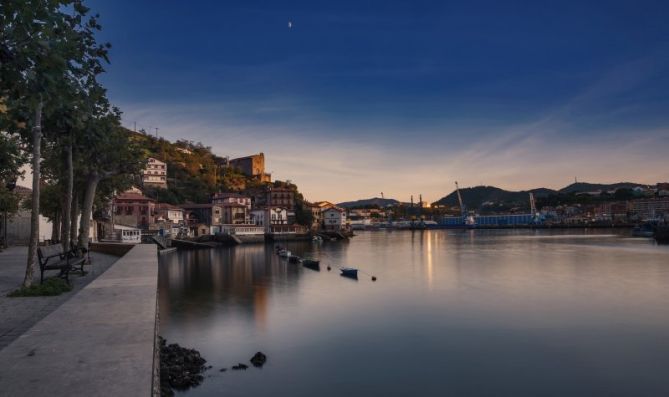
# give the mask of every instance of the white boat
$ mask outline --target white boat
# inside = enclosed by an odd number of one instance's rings
[[[283,258],[287,258],[291,256],[291,252],[287,250],[283,249],[278,252],[278,255]]]

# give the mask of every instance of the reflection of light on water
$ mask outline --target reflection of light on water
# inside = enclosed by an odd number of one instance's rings
[[[428,287],[432,290],[434,272],[433,263],[432,240],[432,233],[425,233],[427,241],[426,249],[427,261],[427,269]]]

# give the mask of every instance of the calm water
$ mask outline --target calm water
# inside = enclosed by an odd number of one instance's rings
[[[272,246],[254,245],[203,251],[179,252],[163,258],[160,271],[161,334],[171,342],[197,348],[213,366],[203,384],[185,394],[209,396],[582,396],[669,396],[669,247],[654,245],[651,240],[627,238],[607,232],[491,231],[361,232],[351,242],[293,243],[287,246],[296,254],[321,258],[321,272],[286,263],[273,253]],[[267,353],[268,361],[264,368],[221,373],[217,369],[248,361],[257,350]],[[376,283],[363,273],[357,281],[340,277],[335,266],[354,266],[378,277]]]

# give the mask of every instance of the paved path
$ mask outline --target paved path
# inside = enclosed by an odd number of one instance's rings
[[[105,271],[116,261],[119,257],[97,253],[91,253],[92,266],[84,266],[88,273],[83,277],[77,274],[71,274],[70,279],[73,286],[73,291],[54,297],[31,297],[11,298],[7,297],[8,293],[19,288],[23,281],[27,257],[27,247],[12,247],[0,253],[0,351],[36,323],[72,297],[80,290]],[[39,283],[39,268],[37,265],[35,273],[35,282]],[[44,275],[57,274],[52,271]]]
[[[106,271],[0,352],[0,396],[146,396],[152,393],[156,316],[158,264],[156,245],[142,245],[136,246]]]

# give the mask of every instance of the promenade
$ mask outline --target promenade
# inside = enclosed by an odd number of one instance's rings
[[[73,273],[70,278],[73,287],[71,291],[58,296],[46,297],[29,297],[11,298],[7,297],[8,293],[17,289],[22,283],[24,277],[28,250],[27,246],[16,246],[7,249],[0,253],[0,350],[5,347],[35,324],[68,300],[89,283],[107,270],[119,258],[115,256],[92,252],[91,257],[92,266],[84,266],[87,274],[83,277]],[[34,282],[39,284],[39,268],[36,264]],[[56,274],[56,272],[50,271],[47,276]]]
[[[152,393],[156,315],[158,264],[155,245],[137,245],[131,251],[108,266],[106,271],[85,285],[77,285],[75,276],[75,291],[54,301],[42,303],[41,308],[18,323],[24,324],[32,319],[44,316],[17,338],[18,328],[11,332],[14,340],[0,351],[0,396],[59,396],[148,395]],[[20,300],[36,298],[3,298],[1,306],[10,313],[12,305],[30,305]],[[11,249],[1,254],[3,259],[20,257],[20,253]],[[4,287],[8,276],[4,270],[0,275]],[[100,258],[114,258],[96,253],[93,261]],[[53,298],[37,298],[47,300]]]

